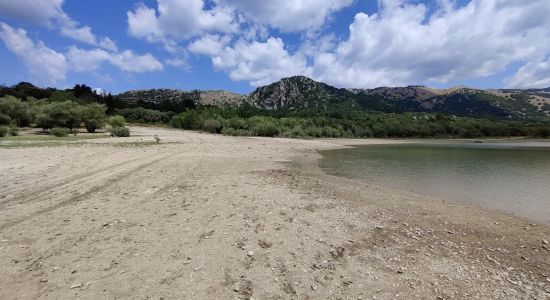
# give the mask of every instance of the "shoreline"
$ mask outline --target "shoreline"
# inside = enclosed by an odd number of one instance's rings
[[[136,136],[126,139],[94,139],[78,145],[0,149],[0,177],[3,187],[0,193],[0,261],[6,268],[0,276],[0,299],[26,295],[30,298],[197,298],[201,299],[224,298],[261,299],[294,298],[373,298],[382,299],[413,298],[544,299],[550,296],[550,244],[550,227],[513,216],[372,185],[361,181],[326,174],[319,166],[320,150],[347,148],[344,144],[358,140],[299,140],[251,137],[230,137],[168,129],[131,127]],[[364,140],[359,143],[388,143],[388,140]],[[161,144],[149,143],[154,135],[161,136]]]

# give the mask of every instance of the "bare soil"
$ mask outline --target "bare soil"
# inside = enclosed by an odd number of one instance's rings
[[[302,140],[228,137],[166,129],[132,127],[134,137],[117,139],[107,138],[91,139],[80,143],[33,147],[0,148],[0,299],[38,298],[53,299],[109,299],[120,298],[143,299],[249,299],[550,299],[550,227],[503,213],[376,186],[366,182],[327,175],[317,167],[318,150],[338,148],[351,143],[387,143],[391,141]],[[155,134],[161,138],[161,144],[153,144]]]

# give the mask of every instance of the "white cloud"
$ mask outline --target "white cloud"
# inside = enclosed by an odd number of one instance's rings
[[[19,20],[23,20],[29,22],[42,26],[54,26],[55,23],[63,23],[71,19],[63,12],[62,7],[64,0],[42,0],[38,1],[34,0],[18,0],[14,1],[6,0],[2,0],[0,3],[0,15],[14,18]]]
[[[243,40],[239,41],[232,47],[225,47],[216,54],[212,56],[212,63],[217,68],[229,72],[230,79],[237,80],[248,80],[252,86],[258,86],[270,83],[283,77],[307,73],[307,62],[305,57],[299,54],[291,54],[285,50],[283,40],[271,37],[265,42],[253,42],[249,43]]]
[[[445,82],[487,76],[498,73],[514,62],[527,61],[536,61],[550,52],[550,44],[547,39],[550,34],[550,2],[543,0],[524,1],[520,0],[473,0],[465,6],[456,8],[453,0],[440,0],[441,8],[429,17],[426,6],[419,4],[414,4],[401,0],[380,0],[381,8],[377,14],[370,15],[358,13],[350,27],[350,35],[348,39],[338,44],[336,50],[316,55],[312,73],[315,78],[340,86],[371,87],[381,85],[397,85],[426,82]]]
[[[101,67],[102,63],[109,60],[112,55],[108,52],[101,49],[85,50],[72,46],[66,54],[67,59],[71,66],[73,71],[80,72],[88,72],[95,71]]]
[[[131,36],[145,39],[150,42],[170,42],[183,40],[210,32],[222,32],[224,33],[236,31],[238,25],[234,23],[234,19],[233,12],[227,9],[216,7],[206,10],[204,0],[157,0],[157,8],[150,8],[142,4],[136,6],[134,10],[127,12],[128,31]]]
[[[135,54],[132,50],[127,50],[116,54],[112,54],[109,60],[112,64],[116,66],[121,70],[127,72],[138,73],[142,73],[155,71],[159,71],[163,70],[163,65],[155,57],[148,53],[147,54],[139,55]]]
[[[163,70],[163,65],[155,57],[148,53],[144,54],[136,54],[130,50],[126,50],[122,52],[109,52],[99,48],[89,50],[78,48],[74,46],[70,47],[66,53],[61,53],[49,48],[40,41],[36,42],[32,41],[27,35],[26,31],[22,29],[14,28],[4,23],[0,22],[0,38],[4,43],[7,49],[16,55],[25,64],[31,75],[36,81],[47,84],[53,84],[65,81],[67,72],[95,72],[105,63],[109,63],[115,66],[124,72],[133,73],[143,73]]]
[[[108,37],[104,37],[99,41],[98,46],[104,49],[116,52],[118,51],[118,47],[116,46],[115,42]]]
[[[206,55],[210,56],[214,56],[222,52],[224,47],[230,43],[231,39],[229,36],[224,36],[208,34],[196,40],[188,46],[189,51],[194,53]]]
[[[4,16],[32,23],[40,26],[44,26],[52,28],[58,28],[61,35],[89,45],[101,47],[112,51],[116,51],[116,46],[112,40],[107,37],[98,38],[93,34],[92,29],[88,26],[80,26],[76,21],[72,19],[63,11],[62,6],[65,0],[18,0],[14,1],[6,0],[0,0],[0,16]]]
[[[307,30],[317,30],[324,24],[331,14],[339,10],[352,4],[354,0],[289,0],[269,1],[247,0],[218,0],[217,2],[222,5],[233,8],[242,13],[248,19],[256,23],[270,26],[288,32],[293,32]]]
[[[534,62],[530,62],[525,65],[518,70],[516,74],[509,78],[505,80],[507,87],[512,88],[545,88],[550,87],[550,58],[545,60],[541,60]]]
[[[86,26],[78,28],[79,27],[71,26],[61,27],[61,33],[62,35],[73,39],[87,44],[93,45],[97,45],[97,39],[93,33],[92,32],[90,27]]]
[[[0,23],[0,37],[8,49],[19,57],[25,64],[28,69],[31,76],[42,83],[51,84],[64,80],[68,69],[68,64],[64,55],[47,47],[41,42],[35,43],[27,37],[26,31],[22,29],[16,29],[4,23]]]

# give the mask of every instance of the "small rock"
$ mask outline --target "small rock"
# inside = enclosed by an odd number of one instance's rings
[[[251,257],[254,256],[254,251],[248,251],[247,254],[247,256]]]
[[[202,266],[198,267],[192,270],[197,271],[198,271],[204,268],[205,267]]]
[[[314,291],[317,291],[317,286],[315,285],[311,285],[311,289]]]
[[[548,240],[542,240],[542,243],[545,244],[549,244]]]
[[[73,285],[69,288],[72,289],[78,288],[82,287],[82,283],[74,285]]]

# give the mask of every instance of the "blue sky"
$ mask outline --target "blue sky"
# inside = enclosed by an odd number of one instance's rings
[[[243,93],[286,76],[303,75],[340,87],[366,88],[420,84],[436,87],[447,87],[461,84],[482,88],[519,87],[550,87],[550,2],[545,0],[302,0],[259,1],[255,0],[151,0],[144,1],[102,0],[87,1],[66,0],[0,0],[0,84],[12,85],[20,81],[29,81],[41,86],[70,87],[79,82],[116,93],[132,89],[165,88],[190,89],[222,89]]]

